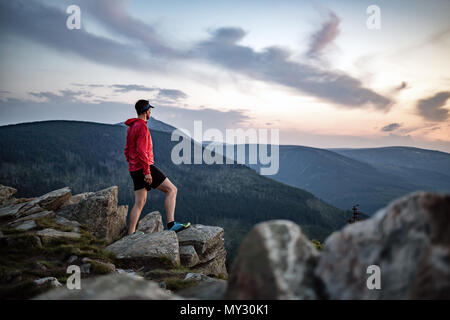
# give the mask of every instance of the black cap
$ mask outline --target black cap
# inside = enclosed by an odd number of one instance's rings
[[[136,102],[135,107],[137,113],[140,114],[144,113],[145,112],[150,108],[154,108],[154,106],[150,105],[149,100],[140,100]]]

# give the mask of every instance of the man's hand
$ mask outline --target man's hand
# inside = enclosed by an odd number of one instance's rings
[[[144,180],[149,184],[153,183],[152,182],[152,178],[151,174],[148,174],[144,176]]]

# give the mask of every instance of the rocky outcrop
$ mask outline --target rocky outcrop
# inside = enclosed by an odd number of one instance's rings
[[[158,284],[152,281],[145,280],[142,278],[125,274],[111,274],[82,281],[82,290],[70,290],[65,287],[59,288],[45,293],[35,298],[37,300],[131,300],[157,300],[180,299],[177,295],[168,293],[166,290],[160,288]]]
[[[68,219],[77,221],[82,224],[87,226],[88,230],[97,238],[106,240],[107,242],[111,242],[120,235],[126,225],[126,219],[128,210],[128,206],[118,206],[118,186],[114,186],[97,192],[86,193],[68,198],[68,204],[64,205],[57,213],[62,216]]]
[[[323,280],[330,299],[450,299],[450,195],[443,195],[419,192],[397,200],[368,220],[348,226],[341,231],[333,234],[327,240],[315,274]],[[374,264],[380,268],[381,289],[368,290],[367,283],[369,275],[366,268]]]
[[[285,220],[275,220],[257,224],[245,238],[240,247],[238,255],[233,264],[226,296],[231,299],[316,299],[320,297],[316,287],[317,280],[314,274],[314,268],[319,257],[319,253],[295,223]]]
[[[17,289],[18,298],[29,298],[44,290],[60,287],[42,296],[43,299],[111,299],[120,298],[159,299],[178,298],[169,291],[178,291],[186,288],[190,288],[185,298],[198,298],[223,299],[226,287],[226,281],[213,278],[207,276],[226,277],[227,271],[225,266],[226,252],[224,248],[224,230],[218,227],[194,225],[188,229],[178,233],[163,230],[162,217],[158,211],[151,212],[140,220],[137,230],[145,233],[120,237],[126,223],[127,206],[117,206],[117,186],[94,192],[88,192],[72,196],[69,188],[63,188],[35,198],[14,198],[15,188],[2,187],[4,201],[0,206],[0,255],[9,256],[0,276],[0,286],[25,285],[20,281],[28,281],[30,290],[25,293]],[[83,290],[68,290],[63,282],[68,278],[63,269],[76,264],[81,272]],[[23,261],[23,268],[17,268],[17,261],[25,256],[29,257],[35,270],[30,269],[28,261]],[[103,274],[113,274],[120,277],[91,278]],[[139,283],[129,274],[141,275]],[[192,290],[195,285],[199,290]],[[116,292],[118,287],[123,292]]]
[[[114,253],[120,262],[120,266],[128,268],[130,267],[139,268],[143,267],[147,269],[159,267],[169,267],[178,266],[180,263],[180,258],[178,240],[175,231],[161,231],[159,232],[149,233],[144,235],[138,234],[129,235],[121,239],[106,247],[106,251]]]
[[[207,226],[196,224],[187,229],[182,231],[177,234],[178,236],[180,251],[181,264],[185,266],[200,270],[203,274],[224,277],[228,276],[225,263],[226,261],[226,252],[224,246],[224,232],[223,228],[212,226]]]

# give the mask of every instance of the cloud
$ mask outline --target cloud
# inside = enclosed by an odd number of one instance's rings
[[[330,45],[337,37],[340,31],[339,32],[340,19],[334,12],[330,12],[328,21],[325,22],[320,29],[311,36],[311,41],[309,50],[307,56],[314,58],[320,55],[326,47]]]
[[[402,126],[398,123],[392,123],[390,124],[385,126],[380,130],[384,132],[389,132],[394,131]]]
[[[445,91],[443,92],[437,92],[434,96],[427,98],[419,100],[417,104],[417,110],[419,114],[425,119],[430,121],[439,122],[443,122],[449,118],[449,110],[444,108],[448,99],[450,98],[450,91]]]
[[[13,35],[21,36],[39,44],[45,45],[64,53],[72,53],[94,62],[101,64],[138,70],[158,69],[160,65],[148,57],[138,55],[138,47],[131,45],[124,45],[111,39],[89,33],[83,28],[79,30],[69,30],[66,26],[66,20],[67,16],[66,12],[58,8],[45,5],[36,1],[28,0],[17,0],[15,1],[0,1],[0,33],[8,36]]]
[[[45,120],[68,120],[91,121],[105,123],[118,123],[135,116],[134,102],[129,104],[125,103],[106,101],[102,99],[91,101],[82,99],[88,94],[84,90],[76,91],[68,89],[55,92],[30,92],[31,96],[40,100],[22,99],[8,98],[0,101],[0,125]],[[158,103],[152,111],[152,116],[176,127],[188,129],[192,132],[194,121],[202,121],[204,130],[208,128],[216,128],[224,132],[228,128],[245,127],[252,119],[246,110],[218,110],[206,107],[201,107],[196,109],[179,107],[173,104]]]
[[[72,53],[94,62],[120,68],[127,68],[135,70],[162,70],[171,66],[175,62],[181,61],[187,63],[193,59],[219,65],[233,72],[242,74],[257,80],[292,88],[298,93],[310,95],[347,108],[361,108],[369,106],[382,111],[388,110],[392,103],[391,99],[363,86],[362,81],[345,73],[290,60],[291,54],[288,50],[274,46],[265,47],[262,51],[257,51],[250,47],[238,44],[246,35],[246,31],[238,27],[224,27],[213,30],[208,39],[192,44],[191,48],[184,51],[171,48],[153,26],[127,14],[127,0],[116,0],[113,6],[108,0],[90,1],[84,0],[78,3],[84,8],[83,13],[108,27],[112,31],[125,36],[127,40],[126,44],[90,33],[84,27],[80,30],[68,30],[65,26],[66,14],[63,10],[30,0],[17,0],[15,1],[0,1],[0,33],[16,35],[29,39],[40,44],[46,45],[64,53]],[[330,20],[313,37],[311,52],[320,52],[337,36],[338,18],[330,14]],[[161,63],[161,59],[168,60],[172,63]]]
[[[115,85],[110,85],[107,87],[114,88],[114,92],[121,93],[125,93],[133,91],[142,91],[146,92],[157,91],[160,89],[153,87],[149,87],[141,85],[133,84],[127,85],[117,84],[113,84]]]
[[[187,94],[180,90],[170,89],[159,89],[159,92],[157,96],[158,99],[167,100],[175,102],[176,101],[187,98],[188,96]]]
[[[86,8],[85,12],[95,17],[97,22],[101,23],[109,29],[113,30],[129,39],[138,40],[152,55],[157,56],[171,57],[174,58],[183,56],[184,52],[181,51],[169,46],[162,35],[159,35],[157,30],[152,26],[139,19],[134,18],[127,13],[127,5],[129,4],[129,0],[115,0],[113,5],[110,0],[98,0],[94,1],[90,0],[79,0],[80,6]]]
[[[397,92],[405,89],[408,88],[408,83],[404,81],[403,80],[399,86],[394,88],[394,92]]]
[[[289,60],[291,53],[285,49],[273,46],[264,48],[260,53],[249,47],[237,43],[245,37],[246,33],[242,28],[234,27],[218,28],[212,32],[209,39],[198,44],[191,55],[198,56],[220,65],[234,72],[242,73],[255,79],[290,87],[301,93],[305,93],[348,108],[361,108],[369,105],[379,110],[388,110],[391,104],[391,100],[363,86],[361,81],[342,72],[321,69],[317,67]]]

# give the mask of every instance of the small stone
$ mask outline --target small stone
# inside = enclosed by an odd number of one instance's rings
[[[67,261],[67,262],[69,265],[76,261],[78,258],[76,255],[71,255],[73,256],[70,256],[68,260]]]
[[[47,278],[43,278],[35,280],[34,279],[34,284],[38,286],[47,285],[54,288],[61,287],[62,287],[62,284],[54,277],[45,277]]]
[[[27,231],[37,227],[36,222],[33,220],[29,220],[13,225],[14,228],[21,231]]]
[[[81,274],[82,273],[88,274],[90,273],[91,265],[90,263],[84,263],[86,264],[82,264],[80,267]]]

